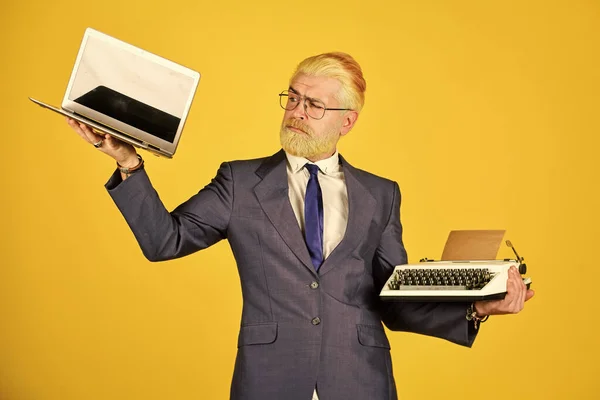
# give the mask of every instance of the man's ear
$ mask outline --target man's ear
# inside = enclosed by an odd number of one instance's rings
[[[347,134],[354,126],[358,118],[358,112],[354,111],[349,111],[345,113],[342,126],[340,132],[340,136],[343,136]]]

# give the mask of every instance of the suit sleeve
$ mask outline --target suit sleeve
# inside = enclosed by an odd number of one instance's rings
[[[379,300],[381,311],[382,321],[390,330],[411,332],[441,338],[464,346],[471,347],[477,332],[471,323],[465,319],[468,303],[396,302],[384,302]],[[398,185],[394,181],[392,208],[373,262],[376,286],[379,292],[393,271],[395,265],[407,264],[407,256],[402,239],[402,226],[400,220],[400,191]]]
[[[162,261],[182,257],[215,244],[226,237],[233,201],[233,177],[230,164],[223,163],[212,181],[195,195],[171,212],[167,211],[144,170],[134,174],[122,182],[118,169],[107,183],[106,188],[134,234],[146,258],[152,261]]]

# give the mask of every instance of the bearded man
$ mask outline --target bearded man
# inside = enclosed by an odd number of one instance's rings
[[[134,233],[145,256],[151,261],[161,261],[186,256],[227,238],[235,257],[241,281],[243,304],[237,354],[231,389],[231,399],[240,400],[347,400],[397,399],[390,353],[390,346],[382,324],[395,331],[407,331],[439,337],[464,346],[471,346],[477,333],[476,320],[488,315],[519,312],[533,293],[527,290],[516,270],[511,271],[506,299],[472,304],[456,303],[381,303],[378,294],[395,266],[407,263],[400,220],[400,191],[397,183],[354,167],[337,152],[337,141],[353,129],[363,105],[366,84],[359,64],[349,54],[327,53],[308,58],[300,63],[290,80],[288,89],[279,94],[281,107],[285,110],[280,132],[282,150],[265,158],[222,163],[213,181],[170,213],[164,208],[143,167],[143,161],[134,148],[111,137],[97,135],[85,125],[69,120],[71,127],[98,150],[115,159],[119,167],[105,186]],[[469,306],[476,310],[475,321],[464,318]]]

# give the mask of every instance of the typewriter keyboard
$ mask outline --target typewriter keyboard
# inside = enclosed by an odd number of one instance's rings
[[[438,269],[429,268],[425,269],[413,269],[395,270],[388,284],[388,289],[393,290],[473,290],[482,289],[496,275],[487,268],[468,268],[454,269],[448,268]]]

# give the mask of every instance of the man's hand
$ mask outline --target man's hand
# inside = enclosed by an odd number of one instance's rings
[[[120,166],[130,168],[135,167],[139,162],[134,147],[115,138],[107,134],[105,135],[98,135],[88,126],[73,119],[67,117],[67,124],[87,142],[93,145],[101,152],[115,159]]]
[[[516,267],[512,266],[508,272],[507,289],[507,293],[504,299],[500,300],[484,301],[479,301],[475,302],[474,306],[478,316],[482,317],[489,315],[516,314],[524,308],[524,303],[534,296],[534,290],[528,290],[521,277]]]

